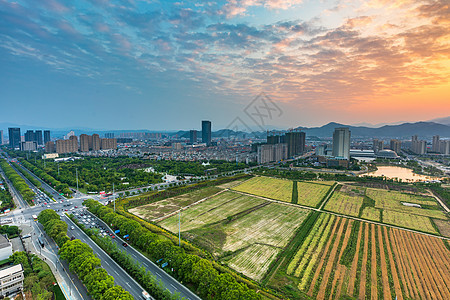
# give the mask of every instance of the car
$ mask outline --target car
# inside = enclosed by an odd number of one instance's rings
[[[112,236],[110,237],[114,239],[116,237],[114,235],[110,235]]]
[[[74,230],[75,229],[74,226],[71,226],[71,230]]]
[[[123,244],[122,242],[122,245],[123,247],[127,247],[128,245],[128,244],[124,242]]]
[[[111,236],[113,236],[113,234],[111,233],[108,234]]]
[[[68,209],[65,209],[65,211],[68,211]]]
[[[78,208],[78,206],[75,206],[75,208]]]
[[[47,208],[50,208],[50,205],[47,205]]]

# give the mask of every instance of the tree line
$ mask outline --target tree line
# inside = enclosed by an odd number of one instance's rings
[[[69,263],[69,269],[76,273],[94,299],[103,300],[132,300],[133,298],[130,293],[126,291],[121,287],[114,284],[114,278],[107,273],[105,269],[102,268],[100,259],[94,254],[92,249],[86,244],[77,239],[70,240],[67,234],[67,223],[61,220],[59,215],[53,210],[48,209],[42,211],[38,216],[38,220],[43,226],[45,231],[57,244],[60,248],[59,253],[61,258],[65,260]]]
[[[224,272],[219,272],[210,261],[193,254],[186,253],[184,249],[175,245],[170,240],[162,240],[158,236],[142,226],[139,222],[129,219],[116,213],[110,208],[102,205],[96,201],[87,199],[84,203],[92,213],[98,216],[108,224],[112,224],[112,228],[116,230],[120,230],[121,235],[129,235],[131,243],[140,250],[148,254],[153,261],[157,261],[161,260],[167,263],[167,268],[173,269],[172,275],[179,281],[192,287],[201,298],[208,299],[261,299],[261,295],[254,290],[249,288],[246,284],[238,282],[231,274]]]
[[[5,175],[11,182],[14,187],[22,196],[25,201],[29,203],[30,207],[34,205],[33,200],[35,193],[30,189],[28,185],[24,180],[6,161],[6,160],[1,159],[0,162],[0,166],[5,174]]]

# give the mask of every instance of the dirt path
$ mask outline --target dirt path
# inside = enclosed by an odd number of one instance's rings
[[[378,226],[377,225],[378,231],[378,240],[380,255],[380,259],[382,275],[383,289],[383,298],[386,299],[391,299],[391,293],[388,278],[388,273],[387,269],[386,260],[384,249],[384,246],[382,236],[382,228]]]
[[[395,295],[398,300],[403,300],[403,297],[400,284],[399,279],[392,252],[388,236],[387,228],[385,227],[384,226],[383,230],[386,243],[386,246],[389,260],[391,268],[391,272],[394,284],[395,291]],[[402,275],[402,282],[404,282],[404,279]]]
[[[356,278],[356,274],[358,262],[359,253],[363,228],[364,223],[362,223],[359,229],[358,236],[358,238],[356,248],[355,255],[353,259],[350,273],[349,284],[347,290],[347,294],[351,296],[353,296],[354,292],[354,287]]]
[[[434,197],[447,213],[450,212],[450,210],[441,199],[437,196],[430,190],[428,190],[429,194],[433,197]]]
[[[319,276],[323,265],[324,264],[326,255],[331,244],[331,242],[336,231],[337,225],[341,226],[343,218],[337,218],[335,222],[334,226],[329,238],[326,246],[323,252],[322,257],[316,269],[316,271],[312,280],[311,283],[308,293],[311,297],[314,290],[314,287]]]
[[[376,243],[375,232],[376,230],[375,225],[371,224],[371,299],[378,299],[377,280],[377,262]]]
[[[366,275],[367,267],[368,251],[368,247],[369,235],[368,237],[369,231],[369,224],[362,223],[365,225],[364,247],[363,258],[362,263],[360,284],[359,295],[359,299],[365,299],[366,289],[366,281],[367,273]]]

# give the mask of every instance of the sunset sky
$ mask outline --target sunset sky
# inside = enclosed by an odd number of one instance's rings
[[[282,128],[301,126],[319,126],[332,121],[348,124],[427,120],[450,115],[450,1],[431,1],[383,0],[371,1],[283,0],[177,1],[111,1],[107,0],[73,1],[40,0],[21,1],[0,0],[0,121],[58,128],[76,126],[100,129],[147,129],[162,130],[199,128],[202,118],[213,121],[213,130],[226,127],[237,117],[252,128],[255,124],[244,111],[261,92],[280,110],[264,123]]]

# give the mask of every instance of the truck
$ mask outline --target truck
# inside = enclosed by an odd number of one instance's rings
[[[142,295],[143,299],[150,300],[154,300],[154,298],[150,296],[148,292],[144,291],[142,291]]]

